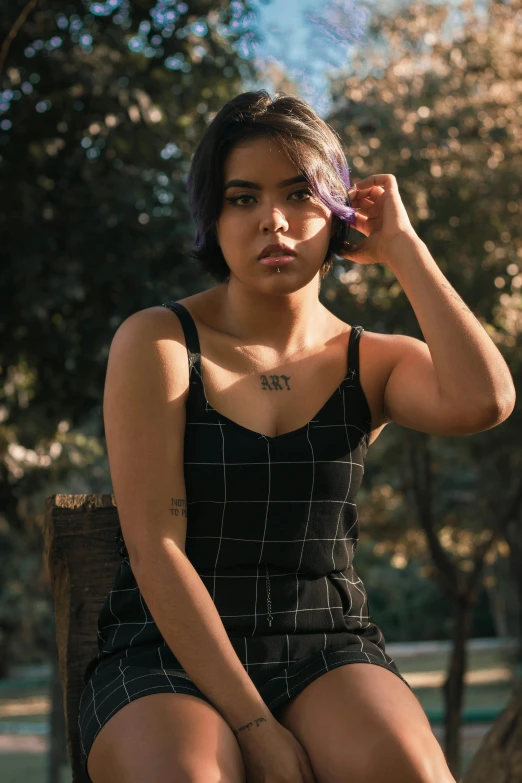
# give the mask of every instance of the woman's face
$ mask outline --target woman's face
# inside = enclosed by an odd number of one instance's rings
[[[332,234],[332,212],[315,196],[305,180],[280,187],[281,181],[298,177],[299,173],[275,140],[263,138],[235,147],[226,158],[224,169],[224,191],[222,195],[222,210],[216,225],[217,237],[225,259],[230,269],[231,280],[234,275],[245,284],[270,289],[275,285],[287,291],[299,289],[316,277],[325,258]],[[291,247],[297,254],[288,265],[280,265],[280,274],[275,267],[261,265],[258,256],[266,245],[279,242]],[[249,181],[250,185],[228,185],[233,180]]]

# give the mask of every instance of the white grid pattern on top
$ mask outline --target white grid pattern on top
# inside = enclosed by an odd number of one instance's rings
[[[273,437],[254,432],[221,415],[207,401],[203,382],[200,349],[196,326],[188,311],[178,303],[167,305],[180,317],[186,340],[190,377],[190,390],[187,402],[184,467],[188,514],[186,552],[208,590],[229,635],[251,637],[281,634],[357,632],[371,627],[366,592],[352,565],[358,538],[356,495],[361,483],[371,424],[371,414],[360,384],[358,372],[358,343],[363,327],[354,326],[350,332],[347,375],[311,421],[299,429]],[[98,622],[100,658],[137,645],[149,645],[162,639],[132,574],[124,544],[124,561]],[[259,586],[264,565],[266,587]]]
[[[234,649],[271,710],[323,673],[337,666],[355,662],[372,663],[389,669],[406,682],[385,650],[385,640],[379,628],[370,621],[366,591],[352,564],[359,534],[356,495],[361,484],[371,428],[371,413],[359,380],[358,346],[363,327],[354,326],[350,332],[347,374],[339,386],[307,425],[273,438],[247,429],[216,411],[207,401],[203,381],[197,328],[187,309],[178,303],[167,304],[181,319],[187,347],[190,381],[185,430],[184,467],[188,514],[186,553],[212,597]],[[123,540],[120,535],[122,562],[98,619],[98,656],[87,666],[78,720],[86,769],[86,755],[100,727],[124,704],[149,692],[186,692],[206,698],[187,675],[161,635],[137,585]],[[259,587],[260,567],[265,566],[266,592]]]

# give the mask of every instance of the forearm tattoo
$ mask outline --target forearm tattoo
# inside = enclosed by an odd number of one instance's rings
[[[261,386],[262,390],[285,390],[281,384],[279,379],[282,379],[286,385],[286,390],[290,390],[289,381],[291,376],[281,375],[271,375],[267,376],[262,374],[261,376]],[[267,379],[270,378],[271,382]]]
[[[183,498],[171,498],[171,509],[170,507],[171,516],[180,516],[185,517],[187,516],[186,509],[186,500]]]
[[[237,730],[233,730],[234,735],[237,737],[239,733],[246,730],[250,731],[250,728],[255,725],[259,727],[259,724],[263,722],[267,722],[263,716],[259,718],[254,720],[242,726]]]
[[[448,283],[442,282],[441,287],[448,291],[454,300],[461,305],[461,308],[464,312],[469,313],[471,312],[469,308],[452,286]]]

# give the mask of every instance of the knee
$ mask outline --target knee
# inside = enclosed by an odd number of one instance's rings
[[[373,783],[377,780],[382,780],[388,783],[456,783],[447,766],[443,751],[433,733],[427,732],[424,737],[417,732],[414,737],[391,735],[371,748],[362,749],[357,758],[347,758],[340,755],[330,761],[320,778],[321,783],[355,783]]]
[[[223,753],[217,760],[212,759],[207,762],[203,759],[193,760],[189,763],[182,764],[182,768],[175,779],[175,783],[246,783],[246,774],[243,760],[238,747],[238,753],[233,753],[225,757]]]
[[[212,766],[211,768],[193,767],[176,776],[175,783],[225,783],[246,783],[246,775],[244,769],[239,769],[236,764],[229,767],[221,765],[219,766]]]
[[[437,739],[431,730],[428,730],[424,736],[419,738],[412,749],[410,744],[407,748],[409,762],[411,765],[411,770],[410,774],[412,783],[456,783],[456,782],[449,769],[442,749]]]
[[[371,760],[363,781],[387,780],[391,783],[456,783],[450,773],[442,749],[435,736],[430,730],[424,734],[416,732],[415,737],[401,736],[395,736],[384,743],[383,747],[376,749],[375,758]]]

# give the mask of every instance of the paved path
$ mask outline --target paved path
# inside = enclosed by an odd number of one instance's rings
[[[47,737],[39,735],[0,734],[0,753],[47,753],[49,746],[49,742]]]

